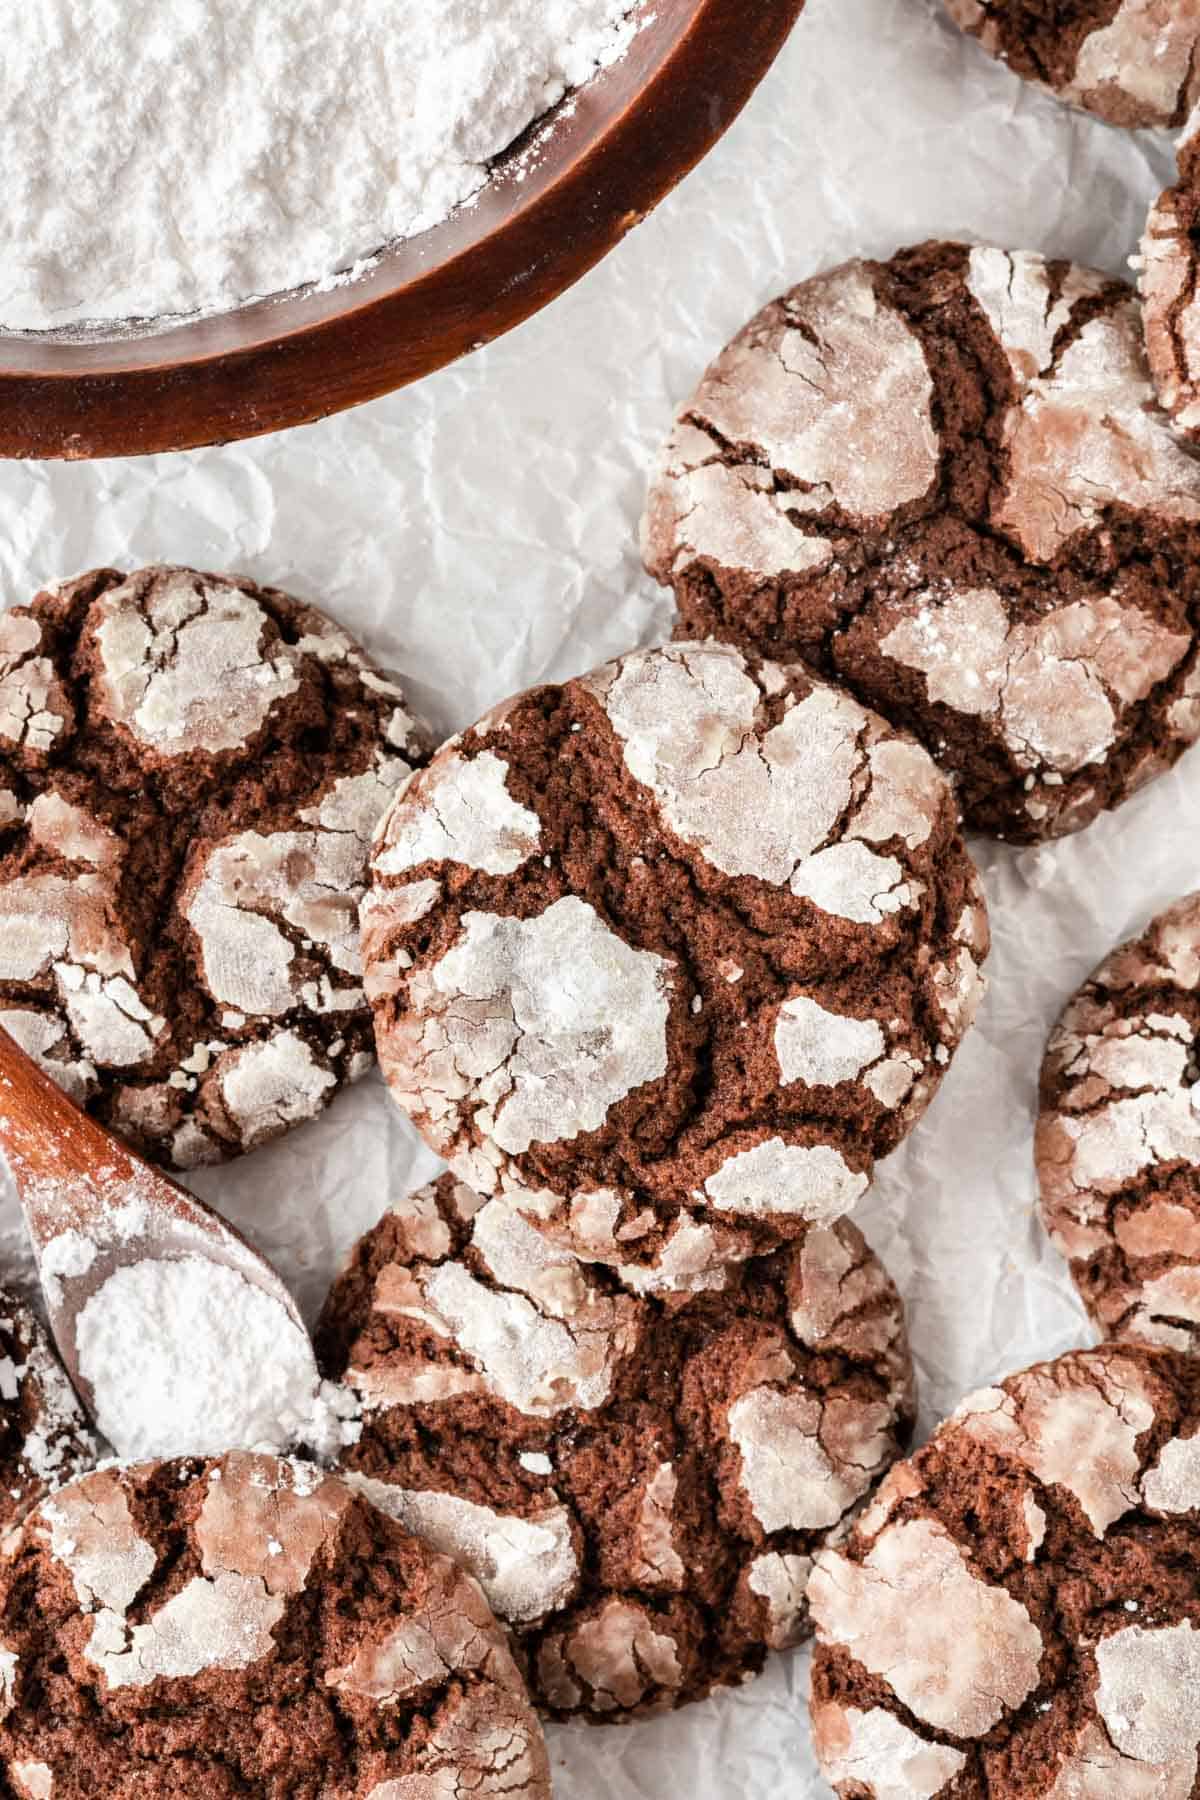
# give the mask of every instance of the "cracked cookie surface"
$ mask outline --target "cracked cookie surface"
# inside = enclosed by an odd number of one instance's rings
[[[0,1023],[81,1104],[156,1160],[182,1170],[247,1151],[314,1115],[373,1062],[370,1014],[362,990],[357,924],[371,834],[422,747],[399,689],[325,615],[275,590],[179,568],[155,567],[127,576],[101,569],[38,595],[30,607],[0,613]]]
[[[107,1467],[57,1492],[6,1542],[0,1564],[0,1762],[16,1794],[28,1800],[186,1800],[549,1800],[550,1780],[542,1735],[504,1636],[472,1578],[378,1512],[360,1495],[310,1465],[240,1451],[222,1458]]]
[[[1200,110],[1193,111],[1177,148],[1177,182],[1162,194],[1151,209],[1141,246],[1139,282],[1148,359],[1160,401],[1179,429],[1192,443],[1200,442],[1200,300],[1196,294],[1200,268]]]
[[[1200,1362],[1169,1350],[1111,1344],[1036,1366],[968,1398],[913,1459],[892,1469],[843,1549],[820,1552],[808,1594],[819,1637],[812,1672],[812,1720],[821,1768],[842,1800],[1195,1800],[1200,1793],[1200,1582]]]
[[[1200,93],[1200,0],[944,0],[953,20],[1019,75],[1052,91],[1061,99],[1113,124],[1130,128],[1180,126]]]
[[[650,1292],[552,1246],[499,1200],[485,1201],[448,1175],[401,1201],[359,1244],[332,1290],[316,1335],[323,1370],[354,1389],[364,1408],[362,1437],[343,1454],[342,1471],[386,1512],[470,1569],[511,1631],[534,1697],[548,1712],[606,1723],[683,1704],[759,1671],[769,1649],[785,1649],[809,1633],[804,1591],[816,1548],[842,1531],[846,1519],[909,1440],[913,1421],[912,1369],[899,1295],[852,1224],[812,1225],[792,1246],[708,1276],[708,1286],[687,1297]]]
[[[1026,843],[1075,831],[1166,768],[1200,735],[1200,467],[1175,441],[1154,403],[1135,298],[1126,284],[1069,264],[981,247],[935,243],[900,252],[887,263],[853,262],[805,283],[762,311],[717,359],[680,413],[652,483],[643,529],[646,567],[677,596],[680,636],[722,638],[782,659],[802,657],[920,738],[953,778],[968,826]]]
[[[99,1453],[82,1408],[39,1319],[11,1289],[0,1287],[0,1533],[8,1529],[51,1489],[69,1481],[95,1464]]]
[[[1043,1221],[1056,1246],[1069,1261],[1074,1281],[1094,1322],[1109,1337],[1139,1339],[1186,1350],[1200,1351],[1200,894],[1194,893],[1161,913],[1140,937],[1116,948],[1070,1001],[1050,1038],[1043,1066],[1036,1152]]]
[[[961,844],[950,790],[922,750],[836,687],[716,644],[642,650],[562,686],[539,687],[506,703],[441,751],[398,800],[377,839],[362,942],[382,1067],[395,1097],[458,1176],[484,1195],[505,1194],[546,1232],[581,1254],[609,1262],[700,1264],[743,1254],[847,1211],[867,1187],[874,1160],[897,1145],[926,1106],[977,1006],[988,923],[977,875]]]

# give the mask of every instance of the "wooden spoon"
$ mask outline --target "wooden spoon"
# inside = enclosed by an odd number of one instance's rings
[[[270,1264],[218,1215],[81,1111],[4,1030],[0,1028],[0,1147],[8,1158],[35,1252],[50,1322],[61,1357],[88,1411],[96,1416],[96,1397],[80,1366],[75,1325],[82,1308],[117,1268],[151,1259],[200,1258],[231,1269],[279,1304],[307,1342],[307,1332],[292,1297]],[[320,1384],[314,1356],[312,1374],[313,1393]],[[153,1343],[137,1346],[153,1357]]]

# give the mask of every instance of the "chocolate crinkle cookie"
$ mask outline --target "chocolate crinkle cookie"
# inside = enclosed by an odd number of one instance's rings
[[[1170,765],[1200,733],[1200,465],[1179,446],[1154,405],[1135,297],[1125,284],[1089,270],[1023,253],[935,242],[900,252],[887,263],[855,261],[810,280],[766,308],[717,359],[679,416],[652,485],[643,533],[648,569],[676,592],[683,637],[716,636],[782,659],[803,657],[920,738],[954,779],[968,826],[1025,843],[1075,831]]]
[[[1185,1350],[1200,1350],[1200,944],[1200,894],[1192,894],[1158,916],[1140,938],[1117,947],[1069,1003],[1051,1036],[1042,1070],[1037,1156],[1043,1218],[1053,1241],[1070,1262],[1072,1275],[1091,1316],[1106,1336],[1147,1340]]]
[[[339,1481],[306,1464],[232,1452],[216,1461],[180,1461],[105,1468],[58,1492],[31,1514],[0,1559],[0,1764],[21,1800],[280,1800],[549,1800],[550,1782],[542,1735],[503,1634],[472,1577],[412,1537]]]
[[[371,834],[419,751],[420,738],[398,688],[324,615],[272,589],[179,568],[153,567],[129,576],[97,570],[0,615],[0,1022],[78,1102],[159,1162],[184,1169],[249,1150],[313,1115],[372,1062],[371,1021],[362,986],[357,920]]]
[[[969,1398],[920,1453],[891,1472],[843,1549],[821,1552],[809,1588],[819,1640],[812,1671],[812,1716],[820,1766],[842,1800],[1189,1800],[1200,1794],[1200,1361],[1149,1347],[1106,1346],[1037,1366]]]
[[[790,1647],[809,1632],[804,1594],[815,1548],[843,1531],[847,1518],[907,1442],[913,1423],[912,1372],[899,1295],[853,1225],[811,1226],[789,1247],[712,1276],[709,1288],[683,1300],[631,1285],[552,1246],[499,1200],[485,1201],[447,1175],[399,1204],[360,1243],[331,1293],[316,1337],[324,1369],[354,1389],[365,1411],[361,1437],[342,1459],[348,1478],[410,1530],[469,1567],[513,1635],[535,1699],[550,1713],[608,1723],[686,1703],[760,1670],[768,1649]]]
[[[100,1454],[79,1402],[38,1318],[9,1288],[0,1288],[0,1533],[12,1525],[51,1489],[73,1479],[95,1463]]]
[[[1200,4],[1195,0],[946,0],[947,10],[956,23],[1021,76],[1048,89],[1063,100],[1116,125],[1132,128],[1181,125],[1200,90],[1197,53],[1200,48]]]
[[[458,1175],[485,1196],[505,1193],[548,1234],[582,1254],[614,1263],[666,1261],[683,1271],[766,1246],[847,1211],[868,1185],[874,1159],[896,1147],[926,1106],[977,1006],[988,929],[980,884],[959,838],[952,795],[924,751],[838,689],[721,645],[679,645],[637,652],[562,686],[543,686],[506,703],[444,748],[399,798],[377,839],[362,936],[382,1067],[395,1097]]]
[[[1192,115],[1177,149],[1178,169],[1176,184],[1164,192],[1151,209],[1138,261],[1145,337],[1149,362],[1161,403],[1182,433],[1193,442],[1200,442],[1200,304],[1197,300],[1197,280],[1200,269],[1200,107]]]

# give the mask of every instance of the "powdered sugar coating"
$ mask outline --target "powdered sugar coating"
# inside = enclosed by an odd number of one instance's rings
[[[842,1524],[896,1454],[911,1412],[911,1375],[898,1300],[883,1270],[848,1224],[814,1229],[789,1250],[728,1268],[726,1286],[687,1297],[630,1294],[613,1273],[557,1251],[499,1201],[464,1203],[463,1186],[449,1176],[398,1204],[362,1242],[332,1292],[316,1336],[324,1370],[364,1396],[363,1435],[342,1454],[346,1476],[393,1516],[466,1564],[518,1638],[540,1696],[555,1712],[629,1715],[687,1701],[759,1667],[766,1648],[798,1642],[807,1629],[803,1587],[814,1548]],[[628,1661],[645,1619],[652,1622],[661,1675],[636,1684]]]
[[[1200,309],[1196,289],[1196,254],[1194,234],[1200,190],[1200,149],[1196,146],[1200,106],[1192,112],[1178,146],[1178,180],[1152,205],[1141,245],[1139,281],[1148,358],[1160,401],[1184,436],[1194,440],[1200,429]]]
[[[379,872],[391,876],[428,862],[452,861],[496,875],[512,874],[538,849],[539,827],[536,815],[513,801],[506,788],[506,765],[490,751],[468,759],[449,751],[423,784],[420,803],[398,804],[389,815],[375,853]]]
[[[967,1761],[963,1753],[949,1746],[925,1740],[885,1709],[827,1708],[814,1712],[813,1727],[821,1767],[831,1784],[841,1792],[844,1783],[873,1795],[873,1800],[931,1800],[945,1791]]]
[[[704,1193],[718,1211],[760,1217],[792,1212],[807,1220],[821,1221],[836,1218],[850,1210],[869,1184],[866,1175],[852,1169],[838,1150],[829,1145],[791,1145],[776,1136],[732,1155],[705,1180]]]
[[[1156,410],[1137,307],[1128,288],[1092,270],[998,248],[934,243],[899,252],[888,263],[854,263],[812,278],[764,310],[718,358],[682,411],[648,498],[643,545],[648,569],[677,594],[681,637],[713,636],[838,674],[858,697],[911,726],[959,780],[967,823],[1029,842],[1075,830],[1167,766],[1200,734],[1200,709],[1191,705],[1197,658],[1192,572],[1200,533],[1200,474]],[[787,466],[780,420],[778,339],[805,331],[809,357],[821,358],[821,317],[844,307],[847,290],[872,296],[862,313],[896,325],[924,373],[925,396],[881,419],[871,387],[823,409],[820,383],[810,383],[790,409],[801,424],[812,406],[832,429],[846,429],[845,452],[870,471],[872,452],[855,453],[860,398],[877,446],[888,448],[892,433],[925,430],[930,443],[922,481],[902,482],[875,514],[815,472]]]
[[[1025,1532],[1025,1542],[1024,1557],[1027,1562],[1033,1562],[1044,1542],[1047,1522],[1046,1515],[1031,1493],[1027,1493],[1022,1496],[1021,1508]]]
[[[994,518],[1034,563],[1049,564],[1077,532],[1092,527],[1112,503],[1190,522],[1200,516],[1200,496],[1193,469],[1153,415],[1151,392],[1132,303],[1110,308],[1089,320],[1063,349],[1057,346],[1077,303],[1098,297],[1105,283],[1090,271],[1070,268],[1057,291],[1043,260],[976,247],[970,254],[967,287],[986,314],[1013,373],[1018,402],[1004,416],[1009,485]],[[881,654],[925,674],[928,701],[989,722],[1020,771],[1070,776],[1105,760],[1156,688],[1192,662],[1193,629],[1172,628],[1123,598],[1119,581],[1111,591],[1090,594],[1033,617],[1014,616],[1009,600],[994,589],[958,589],[947,583],[917,597],[917,611],[904,613],[880,643]]]
[[[442,1718],[428,1736],[418,1756],[418,1772],[374,1785],[365,1800],[456,1800],[464,1790],[480,1800],[548,1800],[550,1776],[545,1747],[535,1717],[522,1700],[507,1697],[502,1703],[486,1692],[472,1692],[448,1702]]]
[[[654,791],[666,823],[726,876],[751,876],[804,893],[805,866],[828,844],[838,821],[855,799],[855,777],[862,774],[865,749],[877,735],[876,721],[846,694],[817,685],[768,728],[762,690],[771,687],[775,672],[765,668],[756,681],[739,658],[681,645],[647,656],[632,656],[587,678],[582,685],[601,699],[632,775]],[[871,836],[886,839],[900,834],[896,822],[882,819],[891,800],[892,771],[886,759],[871,760],[873,819]],[[864,884],[846,897],[844,917],[870,919],[879,860],[858,845]],[[923,815],[905,840],[918,845],[928,837],[939,799],[936,777],[927,763]]]
[[[566,896],[533,920],[513,920],[482,913],[465,914],[462,939],[423,977],[413,976],[408,988],[419,1024],[410,1047],[401,1037],[389,1046],[389,1069],[406,1055],[415,1070],[416,1092],[398,1096],[419,1122],[432,1124],[449,1114],[454,1100],[478,1086],[481,1102],[470,1122],[510,1155],[599,1128],[613,1105],[640,1086],[661,1076],[667,1067],[666,1028],[674,971],[668,959],[627,947],[585,902]],[[455,1145],[450,1134],[438,1146],[448,1153]],[[570,988],[563,986],[563,971],[571,971]]]
[[[426,1611],[395,1626],[381,1641],[362,1644],[347,1665],[328,1670],[326,1684],[348,1696],[388,1707],[451,1679],[480,1674],[507,1687],[514,1671],[506,1650],[499,1650],[500,1634],[476,1584],[443,1561],[449,1580]],[[485,1743],[490,1739],[502,1746],[512,1727],[511,1718],[489,1716],[478,1687],[459,1707],[453,1737],[462,1738],[468,1717]],[[535,1760],[526,1753],[533,1747],[523,1731],[505,1746],[513,1762],[520,1758],[527,1774],[532,1774]],[[447,1733],[441,1748],[450,1750],[454,1741]],[[466,1774],[455,1766],[456,1783]]]
[[[127,1627],[105,1612],[96,1617],[85,1655],[102,1673],[110,1692],[130,1685],[144,1687],[159,1679],[181,1679],[212,1669],[233,1670],[246,1668],[268,1656],[274,1646],[273,1632],[286,1610],[282,1596],[265,1594],[254,1579],[224,1571],[213,1578],[196,1578],[165,1602],[147,1623]]]
[[[249,583],[168,566],[124,577],[103,569],[64,584],[0,619],[0,678],[28,683],[35,664],[57,723],[52,743],[33,754],[27,729],[4,736],[0,694],[0,778],[10,818],[0,862],[0,996],[15,1036],[69,1092],[160,1160],[184,1169],[236,1153],[321,1110],[333,1091],[365,1069],[372,1039],[362,985],[357,916],[373,829],[410,773],[422,741],[395,684],[372,668],[357,645],[310,607]],[[232,1072],[281,1041],[281,1033],[299,1044],[312,1072],[302,1081],[286,1045],[278,1060],[293,1066],[284,1097],[279,1077],[257,1113],[231,1096],[250,1091]]]
[[[273,706],[297,690],[300,678],[294,653],[265,658],[260,649],[268,617],[251,593],[232,582],[171,569],[144,597],[136,580],[110,589],[98,602],[90,624],[98,651],[97,677],[107,716],[147,746],[166,756],[230,751],[252,739],[263,728]]]
[[[1116,1358],[1102,1365],[1078,1364],[1053,1365],[1029,1372],[1015,1393],[1004,1389],[988,1389],[963,1401],[954,1416],[964,1434],[1026,1463],[1043,1484],[1059,1484],[1073,1495],[1096,1537],[1103,1538],[1109,1527],[1138,1503],[1139,1440],[1154,1422],[1154,1406],[1137,1363]]]
[[[1096,1708],[1115,1747],[1125,1755],[1151,1765],[1178,1762],[1194,1782],[1200,1745],[1200,1720],[1194,1708],[1179,1708],[1178,1695],[1194,1694],[1200,1686],[1200,1630],[1186,1620],[1177,1625],[1145,1629],[1137,1624],[1103,1637],[1095,1652],[1099,1679]]]
[[[789,1297],[789,1324],[799,1340],[813,1349],[822,1341],[841,1342],[845,1321],[862,1313],[875,1319],[875,1326],[864,1339],[861,1324],[855,1334],[859,1352],[871,1343],[878,1352],[885,1348],[888,1333],[886,1296],[890,1287],[886,1273],[878,1260],[856,1256],[854,1241],[841,1225],[819,1225],[808,1228],[796,1251],[798,1279]],[[843,1349],[851,1350],[851,1343],[843,1343]]]
[[[532,1623],[569,1604],[579,1583],[579,1566],[568,1508],[555,1504],[530,1519],[505,1514],[455,1495],[434,1490],[414,1491],[350,1472],[346,1482],[413,1534],[463,1565],[477,1581],[498,1617],[516,1626]]]
[[[864,1492],[865,1481],[887,1461],[893,1422],[888,1407],[851,1402],[848,1410],[835,1399],[826,1406],[817,1397],[760,1386],[741,1396],[729,1410],[728,1429],[742,1459],[741,1482],[756,1518],[765,1531],[825,1529],[838,1523]]]
[[[42,631],[36,619],[10,612],[0,617],[0,740],[11,744],[23,760],[44,758],[64,731],[73,723],[73,712],[55,672],[53,662],[38,653],[42,646]]]
[[[224,1107],[237,1126],[246,1149],[251,1149],[321,1111],[337,1081],[334,1073],[323,1065],[304,1036],[295,1031],[285,1031],[258,1044],[253,1043],[222,1053],[212,1066],[211,1085],[219,1088]],[[173,1139],[177,1157],[188,1154],[182,1130]]]
[[[1196,66],[1200,35],[1200,9],[1193,0],[1118,0],[1116,4],[1039,16],[1037,45],[1024,35],[1031,23],[1010,0],[945,0],[950,16],[994,55],[1000,56],[1027,78],[1049,88],[1062,100],[1122,127],[1179,126],[1200,90]]]
[[[1045,262],[1039,257],[1012,254],[995,248],[976,246],[969,253],[966,285],[972,297],[987,315],[1014,375],[1021,383],[1034,380],[1052,366],[1057,335],[1070,324],[1075,304],[1081,299],[1102,295],[1105,279],[1093,270],[1070,266],[1058,292],[1052,292]]]
[[[820,1552],[809,1590],[819,1641],[813,1672],[813,1717],[821,1766],[844,1800],[923,1800],[944,1790],[962,1800],[1021,1793],[1042,1800],[1190,1800],[1198,1770],[1199,1721],[1194,1704],[1200,1649],[1200,1608],[1191,1577],[1200,1526],[1200,1487],[1193,1488],[1191,1511],[1157,1508],[1144,1496],[1156,1487],[1169,1503],[1186,1477],[1187,1455],[1162,1457],[1161,1445],[1189,1446],[1200,1426],[1200,1375],[1191,1359],[1146,1347],[1105,1346],[1026,1371],[965,1402],[909,1464],[897,1464],[843,1548]]]
[[[791,887],[797,897],[810,899],[821,911],[868,925],[881,924],[888,916],[915,905],[919,895],[902,877],[902,866],[896,858],[877,854],[856,841],[834,844],[812,856],[792,878]]]
[[[1074,81],[1063,97],[1102,113],[1107,109],[1097,100],[1119,89],[1115,109],[1125,114],[1127,97],[1132,119],[1125,122],[1175,123],[1189,96],[1196,93],[1195,63],[1200,35],[1200,10],[1192,0],[1165,9],[1154,0],[1122,0],[1109,25],[1090,34],[1079,53]]]
[[[1194,204],[1191,189],[1183,186],[1163,193],[1151,209],[1141,246],[1139,283],[1145,323],[1147,353],[1160,402],[1183,432],[1193,437],[1200,429],[1200,314],[1194,289],[1194,257],[1186,221]],[[1183,150],[1190,171],[1194,165],[1194,154]]]
[[[1200,896],[1191,895],[1165,910],[1137,938],[1115,949],[1067,1005],[1049,1041],[1042,1072],[1037,1154],[1043,1222],[1068,1261],[1092,1318],[1108,1334],[1185,1348],[1193,1347],[1200,1329],[1200,1112],[1196,1107],[1196,1047],[1200,1026]]]
[[[624,1346],[630,1309],[585,1302],[568,1310],[569,1326],[546,1316],[521,1294],[500,1297],[452,1263],[430,1274],[424,1286],[431,1304],[466,1352],[477,1360],[493,1390],[522,1412],[556,1411],[573,1404],[589,1410],[602,1404],[609,1390],[612,1362]]]
[[[117,976],[125,978],[134,973],[129,950],[109,924],[107,914],[112,896],[111,884],[100,874],[86,874],[72,880],[49,874],[16,879],[4,885],[0,906],[0,980],[27,985],[53,974],[60,991],[70,995],[82,991],[90,975],[102,982]]]
[[[885,1675],[898,1699],[921,1721],[959,1737],[979,1737],[997,1723],[1007,1708],[1018,1709],[1038,1683],[1044,1641],[1022,1603],[979,1577],[950,1535],[929,1521],[914,1520],[884,1529],[861,1564],[841,1563],[833,1552],[819,1558],[809,1588],[810,1606],[821,1638],[842,1644],[872,1674]]]
[[[1200,515],[1200,495],[1189,460],[1153,413],[1151,389],[1132,295],[1095,313],[1075,329],[1075,306],[1101,299],[1108,284],[1099,273],[1069,266],[1057,292],[1048,263],[1039,257],[977,247],[969,253],[967,287],[986,315],[1013,374],[1016,393],[1004,416],[1003,446],[1009,461],[1007,491],[994,515],[1032,560],[1049,563],[1078,530],[1091,524],[1114,501],[1163,516],[1193,519]]]
[[[322,1783],[331,1800],[359,1800],[369,1784],[421,1781],[431,1759],[458,1780],[494,1767],[523,1770],[524,1783],[503,1791],[549,1800],[545,1749],[503,1636],[470,1576],[387,1521],[344,1484],[307,1465],[232,1452],[213,1462],[150,1463],[102,1471],[72,1485],[35,1512],[10,1548],[0,1590],[6,1637],[18,1643],[13,1708],[0,1726],[4,1761],[61,1767],[62,1740],[45,1734],[33,1697],[49,1656],[59,1658],[56,1679],[78,1691],[90,1772],[106,1792],[135,1720],[146,1760],[158,1749],[155,1721],[168,1706],[175,1733],[195,1726],[189,1766],[196,1781],[234,1769],[249,1793],[265,1781],[255,1746],[276,1715],[294,1721],[302,1704],[305,1733],[283,1733],[272,1751],[271,1779],[302,1782],[305,1738],[323,1742]],[[41,1634],[28,1615],[16,1620],[13,1584],[22,1582],[39,1596]],[[249,1707],[252,1695],[256,1729],[249,1740],[225,1723],[228,1707]],[[319,1609],[339,1593],[348,1597],[337,1620]],[[352,1606],[369,1574],[373,1604]],[[327,1737],[336,1697],[340,1724]]]
[[[687,1570],[675,1543],[675,1510],[678,1497],[678,1478],[672,1462],[659,1463],[647,1482],[641,1500],[636,1532],[637,1550],[632,1569],[633,1577],[644,1587],[652,1590],[681,1591],[687,1584]]]
[[[468,1358],[467,1367],[446,1369],[443,1383],[425,1355],[390,1357],[386,1368],[348,1369],[347,1379],[369,1410],[449,1397],[453,1393],[488,1391],[527,1416],[551,1418],[569,1409],[598,1410],[608,1399],[618,1368],[637,1344],[637,1305],[629,1298],[602,1292],[582,1264],[548,1245],[526,1222],[495,1200],[483,1204],[471,1217],[471,1242],[483,1265],[479,1273],[450,1256],[450,1239],[432,1246],[433,1260],[414,1255],[410,1265],[392,1264],[379,1275],[374,1304],[383,1315],[412,1319],[443,1340],[456,1342]],[[421,1190],[415,1198],[416,1216],[437,1203],[436,1190]],[[408,1217],[408,1203],[395,1216]]]
[[[663,1250],[653,1265],[619,1263],[615,1267],[616,1274],[629,1291],[640,1294],[663,1295],[722,1291],[728,1284],[733,1268],[753,1253],[753,1245],[736,1228],[697,1222],[684,1214],[668,1234]]]
[[[1194,1790],[1194,1765],[1189,1769],[1186,1757],[1170,1764],[1146,1763],[1130,1758],[1114,1747],[1105,1728],[1089,1720],[1061,1759],[1053,1786],[1048,1792],[1045,1800],[1190,1800]]]
[[[806,996],[797,996],[781,1005],[776,1025],[774,1041],[783,1082],[803,1081],[810,1086],[834,1086],[860,1076],[865,1069],[883,1057],[886,1041],[880,1023],[831,1013]]]
[[[561,1711],[577,1710],[585,1700],[589,1710],[600,1718],[621,1711],[627,1714],[640,1708],[655,1691],[670,1696],[681,1686],[682,1675],[673,1638],[656,1628],[652,1618],[641,1606],[611,1599],[591,1618],[584,1620],[568,1633],[557,1634],[544,1641],[539,1654],[538,1679],[549,1703]]]
[[[1157,1512],[1170,1515],[1200,1514],[1200,1434],[1183,1438],[1173,1438],[1164,1445],[1157,1462],[1144,1476],[1141,1486],[1142,1496],[1147,1506]]]
[[[715,1260],[739,1253],[728,1237],[735,1220],[747,1246],[847,1209],[868,1184],[872,1154],[897,1141],[921,1112],[975,1009],[987,933],[980,891],[955,837],[950,793],[926,754],[838,689],[712,643],[637,651],[575,682],[521,696],[446,747],[406,788],[379,834],[371,898],[363,911],[363,952],[383,1065],[394,1095],[463,1181],[513,1202],[546,1234],[578,1253],[623,1267],[652,1267],[667,1254],[674,1226],[725,1229],[712,1245]],[[841,998],[863,956],[886,965],[868,1006]],[[830,1019],[853,1048],[827,1044]],[[956,933],[964,909],[976,923],[966,941]],[[687,1275],[703,1277],[692,1235]]]
[[[656,472],[643,529],[646,558],[652,567],[673,568],[693,559],[734,568],[744,565],[746,550],[764,550],[791,569],[824,565],[831,553],[821,534],[804,530],[803,517],[832,503],[856,518],[883,517],[929,490],[937,471],[937,446],[930,413],[932,384],[919,341],[896,311],[880,301],[865,264],[851,262],[808,291],[799,290],[760,314],[714,363],[679,420]],[[770,472],[771,500],[760,498],[766,486],[757,456],[733,464],[722,454],[724,445],[755,445]],[[782,539],[775,521],[791,513],[788,539]]]
[[[79,1604],[85,1611],[102,1610],[123,1614],[133,1602],[154,1567],[153,1551],[136,1530],[126,1493],[116,1473],[107,1469],[72,1485],[60,1495],[43,1503],[31,1528],[46,1539],[51,1556],[68,1571]]]
[[[932,591],[921,597],[917,613],[902,619],[881,641],[881,653],[925,675],[929,700],[993,723],[1017,765],[1035,772],[1073,773],[1103,760],[1116,740],[1122,717],[1174,671],[1192,647],[1192,634],[1165,630],[1136,608],[1125,608],[1111,595],[1074,603],[1031,623],[1013,624],[1003,598],[992,590],[965,590],[940,596]]]
[[[361,875],[362,841],[347,832],[291,832],[268,835],[242,832],[215,847],[190,877],[181,910],[195,933],[203,976],[216,1004],[253,1016],[279,1017],[303,1005],[318,1013],[353,1011],[362,1004],[362,987],[344,976],[360,976],[356,887]],[[326,954],[329,967],[316,979],[297,972],[296,935],[306,948]],[[385,808],[391,792],[380,784],[378,807]]]
[[[1051,367],[1028,384],[1006,421],[1005,445],[1011,464],[1010,492],[997,517],[1031,556],[1048,562],[1077,530],[1088,527],[1113,501],[1163,517],[1194,521],[1200,514],[1200,498],[1193,465],[1155,414],[1135,303],[1132,299],[1088,321],[1057,355]]]
[[[25,1800],[51,1800],[53,1793],[53,1775],[48,1765],[39,1761],[16,1762],[11,1766],[10,1773],[20,1795],[25,1796]]]
[[[0,1287],[0,1530],[6,1530],[46,1493],[75,1478],[96,1460],[100,1452],[75,1394],[38,1318],[10,1289]]]
[[[809,1557],[773,1552],[756,1558],[751,1565],[746,1577],[748,1588],[766,1602],[767,1614],[765,1641],[771,1650],[788,1650],[801,1643],[808,1636],[807,1588],[812,1569],[812,1561]]]
[[[643,545],[647,556],[669,556],[673,563],[693,555],[724,569],[767,566],[796,571],[825,567],[831,560],[831,550],[823,538],[798,532],[789,516],[790,491],[778,492],[771,472],[754,463],[726,465],[708,433],[680,420],[661,455],[653,504],[643,523]]]

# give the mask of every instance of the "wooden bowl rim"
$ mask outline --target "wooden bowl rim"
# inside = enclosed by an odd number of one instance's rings
[[[664,45],[636,90],[609,111],[604,102],[621,80],[621,61],[575,97],[571,118],[553,126],[554,154],[534,164],[526,196],[510,163],[477,201],[429,233],[385,254],[378,269],[339,290],[274,298],[213,317],[127,334],[0,334],[0,457],[80,458],[158,453],[238,440],[307,423],[415,381],[515,327],[571,286],[665,197],[727,130],[779,53],[805,0],[756,0],[748,18],[746,0],[694,0],[674,19],[667,0],[645,0],[650,14],[665,14]],[[427,264],[407,276],[396,271],[416,260]]]

